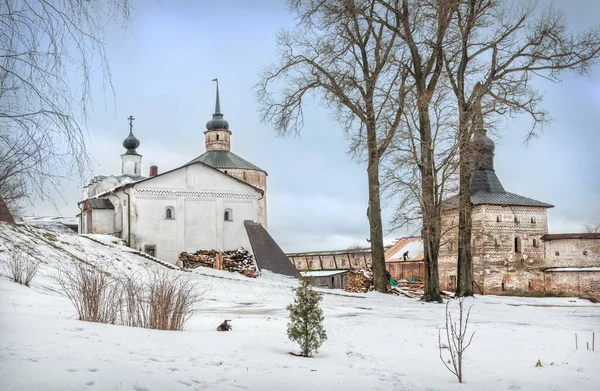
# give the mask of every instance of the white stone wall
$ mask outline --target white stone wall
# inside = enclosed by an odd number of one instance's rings
[[[251,250],[244,225],[244,220],[258,221],[258,200],[260,193],[252,188],[210,168],[197,164],[174,171],[143,182],[131,189],[131,218],[132,222],[131,243],[132,247],[144,251],[146,245],[155,245],[158,258],[175,263],[182,251],[192,252],[203,249],[231,250],[240,247]],[[224,209],[231,209],[234,221],[224,221]],[[166,207],[174,207],[174,219],[166,219]],[[123,205],[124,227],[128,208]],[[127,233],[125,228],[122,233],[123,238],[127,239]],[[119,194],[119,199],[124,199],[123,195]]]
[[[91,213],[92,213],[92,224],[93,226],[92,233],[97,234],[109,234],[114,232],[114,211],[111,209],[93,209]]]
[[[141,165],[142,155],[121,154],[122,162],[122,174],[124,175],[137,176],[141,176]]]

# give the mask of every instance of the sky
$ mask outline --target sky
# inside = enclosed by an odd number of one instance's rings
[[[294,17],[283,0],[226,0],[215,2],[133,0],[132,23],[126,28],[118,24],[106,26],[105,41],[115,95],[103,91],[100,70],[94,74],[92,110],[87,121],[89,147],[94,161],[93,175],[120,174],[120,156],[124,151],[121,144],[128,133],[128,115],[135,116],[134,133],[141,143],[138,152],[143,155],[142,172],[145,176],[151,165],[157,165],[160,173],[180,166],[205,152],[203,130],[214,110],[215,86],[211,80],[218,76],[222,110],[232,130],[231,151],[267,171],[268,230],[285,252],[348,248],[354,245],[368,245],[369,227],[366,212],[368,196],[366,166],[351,159],[346,138],[331,113],[311,101],[305,106],[305,126],[298,137],[278,137],[272,127],[260,122],[257,102],[253,89],[261,69],[277,59],[276,32],[294,25]],[[526,145],[523,141],[530,124],[526,118],[511,119],[500,124],[496,148],[495,170],[506,190],[555,205],[548,213],[549,233],[581,232],[583,223],[600,221],[600,65],[595,65],[588,76],[565,74],[562,83],[554,84],[541,79],[534,82],[544,96],[544,104],[554,121],[545,127],[539,138]],[[558,0],[554,4],[565,11],[569,24],[574,31],[600,25],[600,0]],[[64,200],[58,200],[58,212],[51,202],[37,200],[29,212],[38,216],[53,215],[73,216],[78,213],[77,202],[81,195],[80,182],[74,179],[63,186]],[[385,242],[416,233],[408,230],[391,231],[389,223],[395,205],[386,203],[383,208]]]

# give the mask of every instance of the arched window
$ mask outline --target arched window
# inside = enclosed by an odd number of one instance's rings
[[[175,212],[174,207],[167,207],[165,211],[165,219],[167,219],[171,220],[175,219]]]
[[[533,247],[536,248],[538,247],[538,244],[537,239],[533,239]]]
[[[226,209],[224,212],[224,221],[233,221],[233,214],[231,209]]]
[[[535,217],[531,217],[531,223],[534,224],[536,223],[536,218]]]
[[[516,237],[515,237],[514,241],[515,247],[514,251],[517,253],[520,253],[521,251],[521,242],[520,238]]]

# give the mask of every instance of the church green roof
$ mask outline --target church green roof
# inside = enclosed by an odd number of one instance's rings
[[[248,169],[267,172],[229,151],[221,150],[214,150],[212,151],[208,151],[189,162],[188,164],[199,162],[203,163],[217,169]]]

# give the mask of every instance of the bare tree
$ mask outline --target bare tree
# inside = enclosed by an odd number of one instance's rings
[[[458,324],[452,320],[452,315],[449,309],[450,300],[446,304],[445,321],[446,339],[448,345],[444,346],[441,341],[441,330],[438,331],[438,337],[439,355],[441,360],[449,371],[458,377],[459,383],[462,383],[463,377],[462,367],[463,361],[463,354],[470,345],[475,334],[475,330],[469,337],[467,330],[472,306],[469,307],[465,317],[464,310],[464,297],[459,300],[459,315]],[[449,359],[444,359],[443,349],[447,347],[449,354]]]
[[[91,69],[100,69],[105,81],[110,87],[110,72],[102,39],[104,26],[119,15],[128,21],[130,9],[129,0],[108,0],[96,1],[74,0],[5,0],[0,3],[0,23],[2,27],[0,34],[0,191],[4,192],[13,187],[16,180],[23,186],[11,196],[30,196],[47,197],[54,189],[60,193],[60,183],[66,176],[77,175],[82,178],[89,165],[83,129],[91,96]]]
[[[433,98],[444,69],[443,52],[447,32],[457,7],[458,0],[376,0],[384,11],[373,15],[374,20],[384,25],[392,32],[398,35],[410,54],[408,65],[409,75],[414,83],[416,108],[418,113],[419,157],[418,164],[420,179],[422,226],[422,235],[424,244],[425,288],[423,300],[442,302],[439,287],[438,260],[441,236],[441,208],[442,200],[437,197],[434,175],[434,141],[431,120],[431,107]]]
[[[380,164],[400,125],[407,92],[410,88],[403,50],[398,40],[398,35],[373,20],[373,15],[377,12],[385,14],[389,11],[379,9],[375,1],[363,0],[290,0],[290,6],[299,15],[299,22],[293,31],[284,31],[279,34],[277,42],[280,53],[279,61],[263,72],[257,88],[263,121],[273,124],[280,134],[298,133],[303,125],[303,106],[306,95],[311,93],[326,107],[332,110],[345,131],[352,139],[351,150],[366,157],[369,191],[369,203],[367,214],[369,220],[375,290],[386,292],[389,282],[386,276],[381,215]],[[279,82],[282,87],[278,94],[270,90]]]
[[[392,222],[392,229],[422,224],[422,218],[423,202],[421,188],[421,180],[419,167],[420,157],[420,142],[418,112],[415,102],[417,98],[410,94],[407,100],[403,124],[390,148],[387,158],[384,164],[384,176],[383,181],[387,196],[391,202],[397,201],[397,205]],[[456,128],[457,124],[455,103],[452,99],[448,99],[448,88],[441,84],[432,100],[431,110],[433,162],[434,192],[435,198],[438,203],[449,194],[454,194],[457,190],[457,178],[458,168],[457,164],[458,148],[456,137]]]
[[[596,223],[589,222],[583,224],[584,232],[589,233],[600,233],[600,222]]]
[[[518,6],[513,3],[499,0],[461,0],[451,24],[444,52],[444,63],[458,106],[458,138],[460,146],[459,229],[457,294],[462,296],[473,295],[473,279],[471,245],[471,206],[470,195],[471,161],[476,152],[471,150],[471,139],[474,129],[484,125],[484,119],[495,114],[516,116],[526,113],[532,120],[532,125],[526,137],[526,141],[537,135],[539,128],[549,121],[549,115],[541,106],[542,96],[531,82],[536,75],[554,82],[560,82],[563,70],[571,70],[579,74],[585,74],[600,55],[600,32],[598,28],[586,30],[576,35],[569,31],[563,13],[550,6],[536,16],[536,2],[530,1]]]

